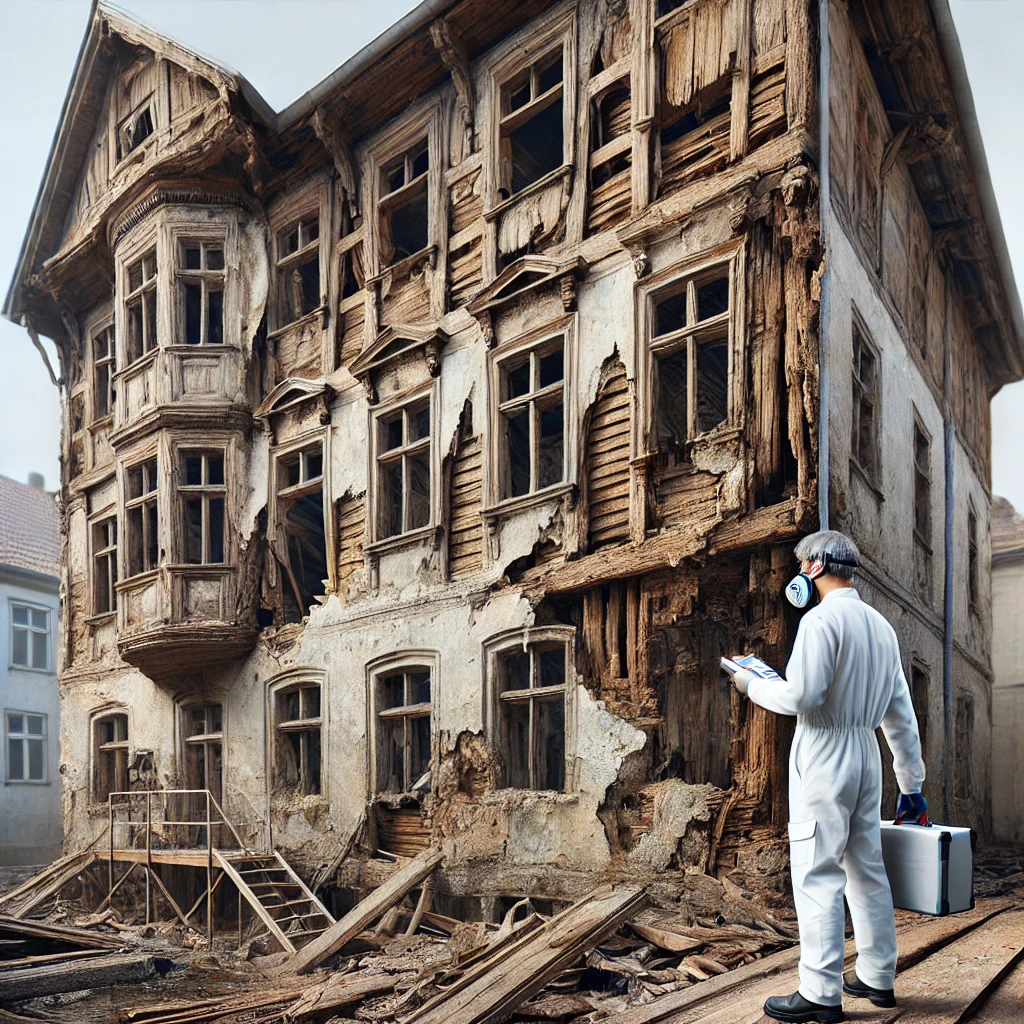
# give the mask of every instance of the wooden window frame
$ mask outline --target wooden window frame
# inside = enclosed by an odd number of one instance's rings
[[[114,376],[117,370],[116,347],[116,332],[114,322],[111,320],[92,333],[91,339],[93,366],[92,380],[93,422],[106,419],[113,413],[116,396],[114,385]]]
[[[158,105],[156,93],[152,93],[140,103],[114,128],[114,145],[115,167],[119,166],[157,134],[159,126],[159,119],[157,115]],[[148,112],[149,118],[149,131],[136,141],[134,137],[137,124]]]
[[[932,551],[932,525],[931,504],[932,488],[931,461],[932,439],[915,410],[913,420],[912,448],[914,461],[913,522],[913,531],[915,539],[930,555]],[[924,493],[928,496],[924,511],[925,523],[919,523],[918,484],[919,478],[925,482]],[[922,463],[919,441],[924,441],[924,459]]]
[[[161,525],[160,502],[160,479],[161,475],[159,454],[155,453],[125,467],[124,502],[125,530],[119,530],[119,536],[124,538],[125,555],[124,559],[125,573],[123,579],[127,580],[157,569],[160,563],[160,531]],[[137,569],[132,564],[132,514],[136,509],[141,510],[141,563]],[[156,559],[150,564],[149,554],[152,528],[156,530]],[[140,494],[132,495],[132,473],[140,473]],[[156,526],[151,528],[148,511],[154,506],[156,510]],[[152,487],[146,490],[150,482],[147,475],[151,466],[153,471]]]
[[[380,267],[381,271],[415,260],[432,248],[433,234],[431,230],[431,182],[434,156],[431,151],[429,127],[424,126],[422,133],[410,144],[401,148],[389,158],[379,161],[376,168],[378,195],[376,206],[376,234]],[[419,200],[424,199],[427,211],[427,228],[425,245],[411,253],[400,255],[395,252],[389,261],[385,263],[381,242],[384,237],[383,219]],[[388,167],[400,160],[403,166],[403,184],[387,193],[382,192],[384,188],[383,179]],[[427,157],[427,167],[418,175],[414,174],[415,157],[424,150]]]
[[[862,319],[855,312],[851,331],[852,347],[851,370],[851,461],[873,488],[878,489],[881,484],[882,471],[879,438],[881,415],[882,368],[880,351]],[[860,439],[862,416],[862,405],[865,401],[871,410],[870,449],[868,455],[872,464],[865,465]],[[871,387],[867,388],[863,379],[860,356],[865,350],[874,362],[874,377]]]
[[[195,237],[183,232],[175,238],[175,311],[177,322],[175,333],[177,343],[191,347],[222,348],[226,343],[227,312],[226,308],[227,286],[226,239],[224,235]],[[194,343],[187,340],[187,303],[186,288],[191,285],[200,287],[200,340]],[[220,342],[209,342],[209,305],[211,292],[218,292],[221,296],[221,314]],[[200,268],[186,268],[186,250],[198,249],[200,253]],[[207,256],[210,251],[221,253],[221,266],[217,268],[207,268]]]
[[[207,783],[206,788],[213,792],[209,785],[209,770],[212,746],[219,747],[223,775],[224,731],[224,719],[223,704],[219,702],[184,705],[180,707],[181,735],[186,771],[191,771],[189,760],[192,750],[201,749],[204,762],[204,773]],[[204,730],[200,733],[192,733],[191,728],[195,713],[204,712]],[[213,711],[219,709],[220,721],[220,729],[213,731],[205,727],[213,722]],[[217,800],[221,800],[223,795],[223,780],[220,794],[212,793]]]
[[[324,789],[323,730],[324,726],[323,703],[323,687],[320,681],[304,680],[280,686],[273,692],[275,751],[282,749],[290,734],[299,736],[299,752],[294,766],[297,774],[296,784],[292,792],[297,791],[303,796],[322,796]],[[312,773],[309,734],[316,732],[320,738],[319,773],[314,782]],[[293,693],[299,693],[300,718],[295,719],[284,719],[284,700]],[[315,690],[318,696],[317,701],[318,714],[306,715],[308,707],[306,695]],[[281,791],[285,788],[278,779],[276,788]],[[282,770],[275,763],[275,774]]]
[[[52,669],[52,609],[45,605],[20,599],[10,599],[8,607],[10,616],[10,650],[8,663],[11,670],[50,673]],[[33,664],[34,637],[39,635],[46,636],[46,653],[45,664],[41,666]],[[26,636],[26,664],[15,662],[15,634],[23,631]],[[46,617],[46,627],[37,627],[32,621],[34,612],[43,612]],[[15,623],[15,609],[24,609],[27,613],[25,623]]]
[[[49,740],[48,715],[41,712],[4,708],[4,744],[5,782],[9,784],[26,785],[49,785]],[[29,743],[33,741],[41,742],[42,752],[42,775],[38,779],[29,776]],[[12,775],[10,751],[12,742],[20,742],[23,773],[19,778]],[[31,733],[28,728],[28,718],[41,718],[42,733]],[[11,729],[11,716],[21,716],[24,720],[22,729],[18,732]]]
[[[93,803],[103,803],[108,800],[110,793],[128,791],[128,767],[131,762],[131,721],[126,708],[110,708],[92,716],[91,723],[92,770],[91,775],[91,795]],[[119,737],[116,723],[113,740],[100,742],[99,730],[104,724],[114,720],[124,720],[124,738]],[[114,787],[101,795],[100,783],[101,765],[107,756],[113,760],[113,769],[110,773]],[[114,776],[119,777],[123,789],[116,788],[118,779]]]
[[[153,242],[143,250],[140,255],[124,261],[124,297],[122,303],[124,328],[125,366],[132,366],[159,348],[159,288],[160,264],[157,244]],[[141,309],[141,326],[140,351],[133,355],[131,330],[132,312],[137,307]],[[131,274],[136,267],[140,268],[140,282],[135,288],[131,288]],[[152,273],[149,275],[149,263],[152,259]]]
[[[530,746],[535,742],[533,706],[536,702],[562,693],[564,701],[564,779],[562,790],[539,790],[534,787],[538,770],[536,752],[531,749],[528,753],[530,784],[526,791],[553,793],[571,793],[579,787],[576,769],[576,711],[575,628],[570,626],[521,627],[490,639],[484,645],[484,691],[487,695],[486,710],[486,726],[490,743],[506,759],[506,740],[503,734],[503,707],[512,703],[529,702],[531,707],[530,722]],[[536,647],[560,645],[564,647],[565,661],[565,683],[559,686],[535,687],[536,661],[533,654]],[[529,650],[531,656],[530,688],[505,692],[501,687],[505,655]],[[507,786],[507,780],[502,779],[499,789],[520,788]]]
[[[180,527],[179,540],[182,549],[178,552],[177,563],[183,565],[203,565],[222,566],[230,564],[228,549],[228,508],[227,491],[228,469],[228,452],[226,448],[207,447],[201,448],[181,447],[176,450],[178,465],[177,491],[178,495],[177,509]],[[189,557],[187,503],[196,500],[200,502],[200,536],[201,555],[198,561]],[[222,501],[222,514],[221,561],[212,560],[213,546],[211,501]],[[186,481],[185,459],[200,459],[201,483],[189,485]],[[210,459],[221,459],[221,483],[210,482],[211,472]]]
[[[323,310],[326,287],[324,261],[323,228],[329,221],[319,197],[309,199],[294,212],[287,216],[274,231],[275,331],[283,330]],[[317,261],[318,282],[319,294],[317,304],[311,308],[288,318],[285,294],[288,275],[311,262],[314,257]],[[282,241],[294,228],[297,232],[298,248],[291,252],[284,252]],[[315,238],[304,238],[303,227],[308,228],[315,220],[317,231]]]
[[[435,726],[434,709],[436,702],[438,652],[415,650],[378,659],[367,666],[370,717],[369,728],[369,769],[371,796],[411,794],[418,778],[411,778],[411,741],[408,723],[414,719],[428,718],[430,730],[430,753],[428,759],[428,771],[432,769],[435,744]],[[381,683],[386,678],[399,675],[404,676],[405,699],[408,700],[408,678],[416,669],[429,674],[431,700],[425,703],[405,704],[389,709],[381,709]],[[396,793],[382,788],[384,779],[389,773],[383,769],[382,760],[385,755],[383,747],[383,723],[395,721],[403,722],[403,789]]]
[[[93,573],[92,582],[93,616],[102,616],[115,613],[117,609],[118,555],[118,527],[116,510],[111,510],[107,515],[97,516],[90,523],[90,539],[92,546],[92,557],[91,561]],[[101,607],[99,584],[105,578],[109,598],[107,602],[108,607]],[[113,529],[113,539],[110,530],[111,525]]]

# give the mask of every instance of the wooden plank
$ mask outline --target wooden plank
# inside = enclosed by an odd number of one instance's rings
[[[307,973],[335,953],[389,909],[394,906],[410,891],[432,873],[442,860],[440,852],[428,849],[403,867],[341,919],[305,947],[290,961],[286,962],[284,968],[297,974]]]
[[[1024,1019],[1024,963],[1019,962],[1013,971],[1000,982],[997,989],[984,1003],[977,1015],[971,1018],[971,1024],[1010,1024]]]
[[[11,971],[0,971],[0,1001],[7,1002],[111,985],[137,983],[157,974],[156,957],[143,954],[111,954],[89,962],[73,964],[64,963],[16,969]]]
[[[548,922],[512,949],[503,949],[483,961],[480,966],[458,982],[438,999],[430,1001],[406,1019],[405,1024],[499,1024],[512,1016],[517,1008],[607,935],[639,910],[647,899],[643,887],[614,888],[602,886]]]
[[[348,975],[336,976],[322,986],[308,991],[287,1009],[287,1020],[292,1021],[303,1020],[328,1010],[337,1010],[395,990],[398,985],[411,982],[417,977],[414,972],[397,974],[376,974],[368,976]]]
[[[19,918],[24,918],[33,910],[40,905],[58,894],[61,889],[75,879],[96,860],[96,855],[90,852],[72,862],[45,885],[28,894],[27,898],[14,909],[12,916]]]
[[[39,921],[23,920],[0,914],[0,934],[12,934],[61,942],[85,948],[113,950],[119,948],[124,944],[122,939],[116,936],[76,927],[50,924]]]

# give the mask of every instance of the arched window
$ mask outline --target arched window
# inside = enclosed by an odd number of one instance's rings
[[[93,721],[92,737],[93,741],[93,797],[96,802],[106,801],[111,793],[128,791],[129,737],[129,716],[121,710],[96,717]]]

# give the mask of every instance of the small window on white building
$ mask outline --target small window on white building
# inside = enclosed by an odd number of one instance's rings
[[[47,777],[47,715],[8,710],[6,714],[7,782],[45,782]]]
[[[93,724],[93,758],[94,772],[93,795],[96,802],[106,801],[111,793],[128,791],[129,732],[128,727],[128,716],[124,713],[112,713],[96,718]]]
[[[11,666],[45,671],[49,669],[50,629],[50,613],[48,609],[17,603],[11,603],[12,632],[11,637]]]
[[[277,737],[277,754],[275,766],[276,780],[280,789],[305,795],[322,793],[321,770],[321,736],[322,722],[320,685],[313,683],[297,685],[277,692],[275,696],[275,725]]]

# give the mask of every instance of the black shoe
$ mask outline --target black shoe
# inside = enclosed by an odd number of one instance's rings
[[[843,978],[843,991],[851,996],[869,999],[872,1004],[881,1008],[892,1008],[896,1006],[896,1002],[893,989],[878,989],[867,985],[860,980],[854,970],[845,974]]]
[[[805,999],[798,991],[788,996],[774,996],[769,998],[764,1005],[763,1010],[766,1015],[785,1024],[838,1024],[846,1020],[842,1005],[828,1005],[818,1004]]]

